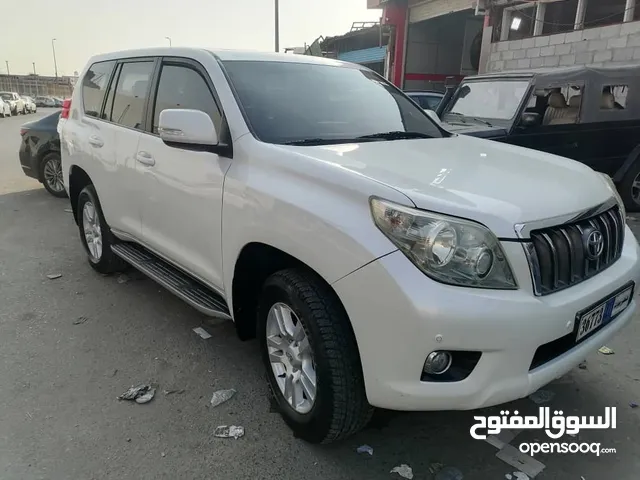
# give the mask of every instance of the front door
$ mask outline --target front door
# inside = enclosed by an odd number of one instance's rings
[[[153,100],[151,132],[141,136],[136,155],[138,166],[142,171],[140,188],[144,193],[141,203],[142,241],[154,251],[215,288],[222,289],[221,225],[223,182],[231,160],[209,152],[197,151],[167,146],[158,135],[158,123],[161,110],[176,108],[201,110],[209,115],[220,135],[222,120],[222,113],[215,99],[212,82],[202,66],[192,61],[172,58],[164,60],[161,66],[155,94],[150,95]]]

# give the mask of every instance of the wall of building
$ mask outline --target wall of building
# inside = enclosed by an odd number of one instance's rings
[[[70,97],[73,91],[73,88],[77,78],[68,76],[60,77],[33,75],[12,75],[0,74],[0,91],[11,91],[16,92],[22,95],[37,96],[55,96],[63,98]]]
[[[475,36],[482,28],[482,18],[475,18],[467,11],[438,17],[433,19],[409,25],[407,43],[406,69],[404,87],[408,90],[431,89],[443,89],[446,76],[459,76],[470,73],[468,62],[470,42],[466,40]],[[469,27],[470,20],[474,24],[474,28]]]
[[[552,35],[534,37],[517,40],[499,42],[491,44],[491,52],[486,71],[492,72],[509,70],[578,65],[593,65],[598,66],[614,64],[640,63],[640,21],[621,24],[587,29]]]

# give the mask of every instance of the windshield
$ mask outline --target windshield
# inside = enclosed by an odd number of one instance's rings
[[[0,93],[0,97],[4,100],[12,100],[13,98],[12,94],[8,93]]]
[[[449,116],[448,121],[457,114],[465,117],[472,118],[476,117],[503,120],[509,120],[514,117],[529,87],[529,82],[521,80],[505,80],[501,81],[478,81],[465,83],[460,86],[444,114]]]
[[[423,137],[441,137],[445,135],[418,106],[375,73],[363,69],[340,66],[301,63],[250,61],[224,61],[224,65],[250,127],[257,138],[267,143],[336,143],[350,141],[359,141],[359,137],[395,132],[393,137],[377,137],[368,141],[398,140],[405,137],[400,132],[410,132]]]

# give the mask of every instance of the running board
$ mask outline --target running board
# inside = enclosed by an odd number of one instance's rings
[[[123,242],[110,246],[115,254],[183,300],[199,311],[208,316],[226,319],[231,319],[226,301],[220,295],[167,262],[140,245],[130,242]]]

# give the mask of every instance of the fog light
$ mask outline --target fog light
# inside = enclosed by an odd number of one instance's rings
[[[423,368],[423,372],[427,374],[438,375],[445,373],[450,367],[452,362],[452,357],[451,353],[444,351],[434,351],[428,355]]]

